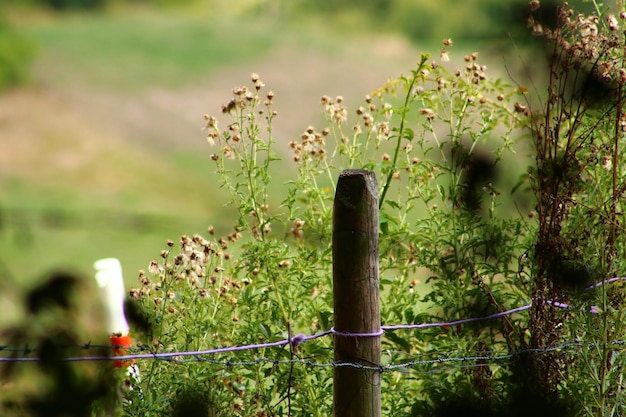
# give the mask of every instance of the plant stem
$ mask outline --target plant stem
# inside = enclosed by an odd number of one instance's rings
[[[379,209],[382,208],[384,201],[397,166],[397,162],[401,145],[405,130],[406,117],[409,110],[409,106],[413,93],[413,89],[417,80],[417,78],[424,66],[429,56],[423,54],[417,70],[413,71],[413,76],[409,84],[401,112],[400,127],[397,136],[397,141],[392,162],[392,167],[387,176],[379,201]]]

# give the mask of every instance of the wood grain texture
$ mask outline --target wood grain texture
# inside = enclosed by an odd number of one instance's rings
[[[380,331],[378,232],[378,189],[375,175],[372,171],[358,170],[344,170],[339,177],[334,203],[333,222],[333,261],[334,327],[336,331],[348,333],[375,333]],[[380,371],[363,369],[351,366],[334,367],[334,417],[377,417],[381,415],[380,406]],[[334,338],[335,363],[353,363],[375,367],[380,365],[380,337],[357,337],[336,334]]]

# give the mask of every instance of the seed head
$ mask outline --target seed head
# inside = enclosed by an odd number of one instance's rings
[[[426,116],[427,119],[430,120],[434,120],[435,118],[435,114],[433,110],[427,108],[423,108],[421,109],[420,110],[420,114]]]
[[[539,9],[540,5],[540,3],[538,0],[534,0],[529,3],[529,4],[531,12],[533,12]]]
[[[517,102],[514,105],[515,111],[519,113],[525,113],[527,109],[527,107]]]
[[[160,272],[161,268],[157,261],[156,260],[152,260],[149,265],[148,271],[153,274],[157,274]]]
[[[236,105],[236,101],[233,99],[231,99],[226,105],[222,105],[221,108],[221,112],[224,114],[230,113],[231,111],[235,109]]]
[[[617,20],[613,14],[609,14],[606,18],[607,19],[607,23],[611,31],[615,31],[619,29],[619,25]]]

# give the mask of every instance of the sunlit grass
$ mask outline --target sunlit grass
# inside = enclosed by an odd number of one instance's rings
[[[222,22],[209,16],[198,17],[176,14],[141,13],[128,15],[114,14],[72,16],[55,19],[32,26],[30,32],[40,44],[42,52],[43,76],[60,84],[73,84],[79,81],[104,89],[117,89],[134,90],[157,85],[163,87],[179,87],[208,76],[211,70],[228,65],[237,65],[260,56],[271,48],[281,38],[279,30],[273,30],[271,25],[262,21]]]

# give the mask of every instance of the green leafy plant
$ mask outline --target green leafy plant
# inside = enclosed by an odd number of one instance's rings
[[[239,212],[239,220],[230,234],[217,238],[183,237],[178,255],[166,249],[161,262],[153,261],[148,275],[140,274],[142,285],[131,294],[154,310],[158,324],[152,337],[156,351],[176,351],[281,340],[298,333],[312,334],[332,327],[331,220],[335,181],[341,169],[358,167],[373,170],[380,179],[381,231],[381,264],[384,323],[411,323],[500,311],[521,300],[505,278],[518,276],[511,264],[518,257],[521,222],[501,210],[506,199],[495,189],[510,180],[480,173],[485,166],[492,170],[505,153],[513,151],[512,133],[524,116],[509,103],[517,90],[489,77],[475,54],[465,57],[465,68],[452,73],[425,54],[410,75],[393,79],[365,98],[364,104],[355,110],[357,119],[352,123],[342,97],[322,96],[321,105],[328,125],[320,130],[310,126],[288,145],[297,170],[277,208],[270,193],[272,164],[278,164],[272,126],[279,114],[274,109],[274,95],[254,73],[251,86],[235,87],[232,99],[222,107],[222,113],[232,120],[222,127],[216,117],[206,115],[208,140],[216,151],[212,156],[222,183],[231,193],[230,205]],[[332,410],[330,368],[269,361],[240,368],[202,362],[185,364],[185,373],[206,384],[217,405],[216,413],[247,415],[261,414],[328,415]],[[295,357],[322,364],[332,362],[332,348],[329,339],[321,339],[277,352],[262,350],[237,354],[237,361],[253,361],[258,357],[290,360]],[[402,359],[418,353],[436,333],[397,332],[386,341],[386,361]],[[152,361],[144,371],[150,378],[144,382],[143,394],[157,399],[170,382],[152,376],[162,374],[170,364]],[[473,331],[470,343],[466,334],[451,335],[442,345],[467,350],[493,341],[498,331]],[[387,374],[386,389],[407,393],[423,388],[423,383]],[[408,411],[414,403],[409,394],[404,401],[386,400],[383,408],[394,416]],[[442,53],[441,61],[448,61],[447,49]],[[133,402],[131,407],[142,407],[141,403]]]
[[[624,329],[621,325],[623,291],[620,286],[596,285],[600,281],[609,279],[623,270],[624,245],[621,220],[621,201],[624,191],[621,172],[624,110],[623,86],[625,78],[623,47],[625,40],[619,29],[624,23],[623,4],[618,5],[621,15],[601,10],[601,5],[594,2],[598,14],[577,15],[566,5],[559,9],[557,28],[543,28],[537,19],[534,30],[545,37],[551,57],[547,94],[533,120],[533,134],[536,151],[536,165],[530,173],[537,198],[538,230],[533,255],[533,297],[544,300],[551,299],[571,300],[578,308],[566,315],[543,303],[535,303],[536,307],[531,310],[531,325],[534,331],[530,344],[533,348],[549,346],[559,340],[574,339],[581,344],[581,349],[570,355],[556,353],[538,358],[535,364],[541,388],[556,395],[563,390],[573,394],[586,415],[618,415],[624,403],[622,380],[616,373],[621,366],[615,342],[624,338]],[[582,376],[585,383],[571,383]]]
[[[623,406],[620,347],[624,338],[621,288],[601,284],[622,270],[621,198],[624,190],[620,165],[622,130],[623,39],[615,27],[621,23],[614,15],[576,16],[565,7],[559,13],[558,27],[547,29],[533,16],[530,26],[552,47],[547,95],[535,104],[527,88],[510,85],[490,76],[476,53],[461,57],[459,68],[449,69],[452,40],[445,40],[438,60],[423,54],[415,68],[367,95],[362,105],[350,111],[342,97],[323,96],[320,103],[327,122],[323,128],[306,127],[300,138],[286,142],[274,138],[275,94],[253,73],[250,86],[235,87],[232,99],[221,108],[225,122],[207,114],[206,132],[221,185],[230,191],[230,204],[240,215],[230,234],[184,237],[177,246],[173,241],[139,278],[141,285],[130,294],[154,316],[155,326],[145,337],[145,349],[156,352],[177,352],[291,340],[298,334],[314,334],[332,328],[331,222],[335,182],[343,168],[371,169],[380,181],[380,261],[383,325],[451,322],[448,326],[388,331],[383,338],[382,413],[395,416],[435,415],[465,408],[493,416],[516,412],[585,415],[618,415]],[[205,415],[330,415],[332,411],[332,344],[328,337],[306,342],[200,356],[140,362],[144,378],[132,401],[124,405],[127,414],[165,413],[186,403],[172,392],[188,393],[192,383]],[[292,169],[293,178],[280,194],[272,184],[272,169]],[[521,140],[533,143],[535,162],[520,157]],[[494,319],[459,325],[454,321],[488,316]],[[530,304],[527,313],[507,315],[506,310]],[[289,151],[293,167],[278,159]]]

